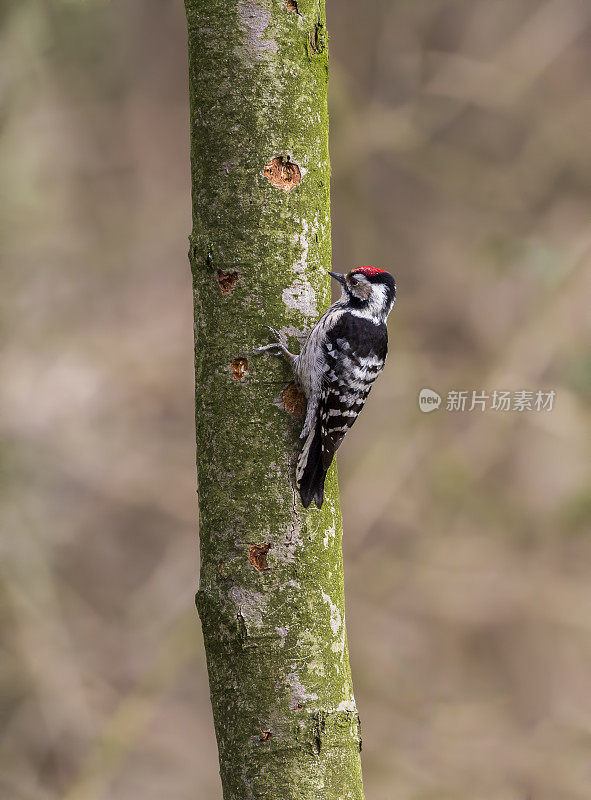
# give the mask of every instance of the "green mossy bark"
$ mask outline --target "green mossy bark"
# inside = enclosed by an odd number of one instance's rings
[[[203,626],[224,800],[362,799],[360,726],[352,690],[345,629],[341,523],[335,468],[329,473],[323,510],[303,510],[293,485],[302,422],[283,409],[279,396],[290,380],[288,366],[270,355],[253,356],[253,348],[269,341],[268,324],[284,331],[295,345],[329,303],[330,231],[327,90],[328,60],[324,2],[299,0],[296,13],[281,0],[186,0],[189,36],[193,218],[190,253],[194,283],[195,315],[196,415],[201,545],[201,579],[196,601]],[[271,185],[262,170],[274,157],[288,158],[301,169],[301,182],[288,193]],[[218,271],[239,275],[230,293],[221,292]],[[255,546],[268,551],[257,562]]]

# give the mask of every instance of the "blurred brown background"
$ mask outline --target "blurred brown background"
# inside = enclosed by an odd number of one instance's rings
[[[588,337],[591,243],[591,4],[586,0],[327,1],[331,38],[331,125],[334,260],[337,270],[360,264],[391,266],[399,282],[399,304],[391,319],[391,360],[339,458],[343,501],[349,636],[357,697],[364,728],[364,765],[367,797],[375,800],[587,800],[591,795],[591,560],[589,474],[591,363]],[[2,254],[2,487],[0,796],[12,800],[219,799],[217,764],[201,636],[192,598],[198,575],[193,427],[192,303],[186,251],[190,220],[185,22],[182,0],[2,0],[0,15]],[[418,412],[417,393],[424,386],[437,390],[556,390],[554,411],[548,412]]]

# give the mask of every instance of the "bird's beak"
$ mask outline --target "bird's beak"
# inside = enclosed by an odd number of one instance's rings
[[[336,280],[344,286],[346,283],[346,279],[344,275],[339,273],[329,271],[328,274],[330,275]]]

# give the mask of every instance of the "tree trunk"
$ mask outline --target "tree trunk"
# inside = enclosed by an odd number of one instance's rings
[[[271,341],[266,325],[281,329],[297,345],[329,303],[330,233],[327,91],[328,57],[324,0],[186,0],[189,35],[193,220],[190,251],[195,301],[196,428],[200,518],[201,572],[197,603],[203,627],[224,800],[362,799],[359,720],[352,691],[345,627],[340,514],[336,470],[329,471],[323,510],[303,510],[294,486],[302,407],[286,364],[269,354],[253,356],[253,348]]]

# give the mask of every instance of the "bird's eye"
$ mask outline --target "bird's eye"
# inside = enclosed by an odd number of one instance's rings
[[[357,278],[353,276],[353,277],[350,278],[350,282],[353,286],[357,285],[358,281],[358,278]]]

